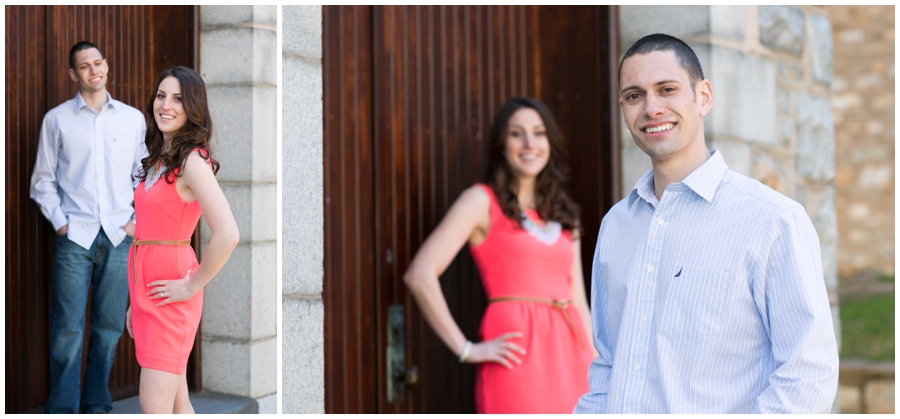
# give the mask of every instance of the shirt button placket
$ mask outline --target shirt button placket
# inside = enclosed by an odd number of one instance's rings
[[[94,132],[96,140],[95,152],[98,159],[95,173],[97,185],[99,207],[98,210],[102,227],[103,223],[104,225],[106,209],[108,203],[105,194],[106,189],[103,182],[104,176],[104,166],[103,162],[104,150],[105,149],[103,141],[103,126],[99,113],[95,117]],[[101,114],[103,110],[101,107]]]
[[[660,202],[650,220],[648,231],[648,254],[647,263],[645,268],[648,288],[647,295],[637,314],[640,321],[635,326],[635,336],[638,338],[634,340],[636,345],[633,349],[634,358],[632,364],[631,373],[636,381],[642,381],[644,375],[642,371],[649,361],[649,349],[647,344],[653,331],[653,325],[648,323],[648,314],[653,314],[658,286],[658,265],[662,256],[662,244],[664,240],[664,220],[663,215],[665,207],[664,203]]]

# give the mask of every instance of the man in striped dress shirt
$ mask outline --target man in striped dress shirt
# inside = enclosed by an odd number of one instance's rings
[[[706,148],[703,119],[715,102],[710,82],[704,79],[698,58],[684,42],[664,34],[642,37],[625,55],[619,69],[620,105],[635,144],[651,157],[652,169],[639,180],[630,194],[611,209],[602,222],[593,263],[592,305],[595,346],[599,353],[589,369],[590,392],[581,397],[574,413],[774,413],[829,412],[837,393],[838,355],[829,302],[824,284],[819,240],[804,207],[752,179],[729,170],[720,153]]]
[[[133,190],[137,184],[134,177],[147,153],[144,143],[145,123],[143,114],[136,109],[112,98],[106,87],[109,67],[99,47],[83,40],[70,49],[68,76],[80,86],[76,96],[47,112],[42,123],[30,193],[44,215],[58,234],[54,259],[49,322],[50,341],[49,372],[49,393],[43,413],[108,413],[113,408],[108,386],[118,340],[124,328],[128,298],[127,269],[128,253],[134,232]],[[82,358],[87,298],[91,301],[91,331],[87,351],[87,363],[82,384]]]

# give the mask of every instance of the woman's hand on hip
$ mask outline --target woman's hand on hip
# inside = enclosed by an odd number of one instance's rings
[[[150,300],[161,299],[165,299],[155,305],[158,307],[172,303],[186,301],[192,298],[200,289],[195,290],[191,281],[190,282],[192,269],[189,269],[183,279],[173,280],[159,280],[149,283],[147,286],[151,288],[148,293]]]
[[[525,349],[510,341],[512,339],[517,339],[523,336],[521,332],[511,332],[500,335],[494,339],[472,344],[469,355],[464,362],[469,363],[473,363],[494,362],[499,363],[508,369],[513,369],[513,364],[521,365],[522,361],[516,354],[524,356],[526,353]]]

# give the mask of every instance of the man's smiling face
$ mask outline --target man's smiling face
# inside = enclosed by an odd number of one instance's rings
[[[75,52],[75,69],[69,69],[69,74],[72,81],[78,82],[81,90],[88,92],[96,92],[105,89],[107,81],[108,66],[107,62],[96,48],[89,48]]]
[[[702,118],[708,113],[712,105],[711,87],[708,81],[702,80],[693,87],[687,72],[681,65],[674,51],[654,51],[647,54],[635,54],[626,59],[622,64],[620,84],[620,102],[626,123],[636,144],[655,162],[661,162],[680,155],[697,142],[704,142]]]

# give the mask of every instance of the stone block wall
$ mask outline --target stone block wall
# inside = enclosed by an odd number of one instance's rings
[[[731,170],[754,178],[802,204],[806,209],[817,231],[821,244],[825,285],[829,293],[837,340],[840,344],[840,324],[837,293],[837,218],[835,204],[835,118],[832,112],[831,87],[833,82],[832,28],[826,8],[816,6],[619,6],[620,55],[642,36],[659,32],[678,37],[694,48],[714,92],[715,104],[705,119],[705,132],[708,148],[720,150]],[[628,194],[640,176],[651,168],[650,160],[634,143],[623,122],[621,136],[622,170],[621,193]]]
[[[894,210],[895,148],[895,47],[894,34],[895,12],[893,5],[881,6],[827,6],[826,10],[833,26],[834,62],[834,75],[831,87],[831,103],[834,113],[836,142],[835,177],[837,220],[839,233],[838,273],[843,280],[874,273],[894,274],[894,244],[895,214]]]
[[[203,387],[207,390],[257,398],[274,394],[277,389],[277,173],[277,6],[200,6],[200,73],[207,86],[210,111],[214,122],[213,143],[215,154],[221,165],[217,178],[233,212],[241,234],[239,243],[226,265],[204,291],[204,305],[201,329]],[[204,220],[201,224],[201,247],[206,248],[211,232]]]
[[[841,413],[860,413],[893,414],[895,410],[894,401],[895,387],[894,366],[893,362],[881,363],[871,363],[863,361],[842,362],[839,374],[841,378],[839,393]]]
[[[324,225],[323,140],[322,11],[321,6],[283,6],[282,72],[283,76],[282,155],[283,170],[282,211],[283,264],[282,269],[282,328],[283,338],[282,377],[282,413],[324,413],[324,308],[322,296],[324,276]]]

